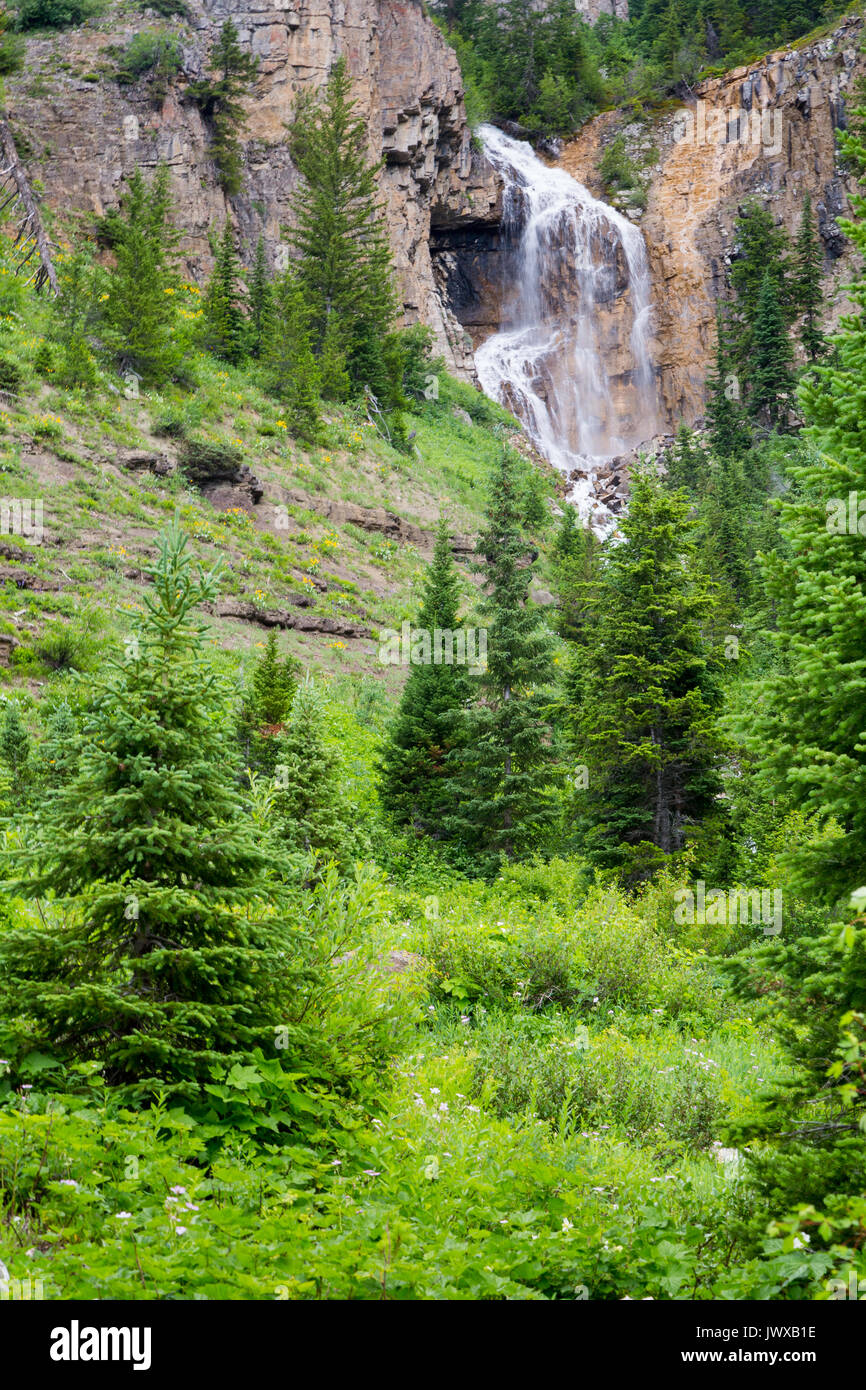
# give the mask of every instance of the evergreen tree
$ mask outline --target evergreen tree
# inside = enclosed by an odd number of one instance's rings
[[[552,678],[553,664],[549,637],[543,626],[543,612],[528,599],[536,553],[524,531],[526,492],[515,454],[503,447],[494,473],[485,522],[477,541],[478,570],[484,575],[486,594],[480,609],[487,620],[487,668],[480,678],[480,699],[463,720],[464,745],[451,755],[453,769],[449,784],[456,810],[446,818],[446,828],[468,848],[477,852],[481,869],[495,869],[501,854],[511,858],[523,857],[535,847],[552,820],[556,756],[547,713],[549,698],[545,691]]]
[[[705,449],[694,433],[685,423],[681,421],[673,446],[668,452],[665,458],[667,486],[674,489],[684,488],[693,496],[701,495],[706,485],[709,463]]]
[[[769,270],[764,276],[753,329],[753,359],[749,400],[749,409],[754,418],[765,421],[775,428],[786,427],[792,403],[794,384],[792,373],[793,349],[786,320],[780,303],[777,284]]]
[[[335,64],[322,95],[301,97],[289,128],[290,151],[302,177],[293,205],[295,227],[291,236],[297,255],[298,282],[311,316],[312,343],[315,354],[343,352],[354,389],[375,388],[370,373],[383,390],[382,346],[396,312],[390,249],[377,183],[380,166],[369,161],[366,121],[356,113],[344,58]]]
[[[821,309],[824,301],[823,278],[823,252],[816,232],[811,198],[808,192],[804,198],[802,218],[795,246],[795,301],[798,312],[804,316],[801,331],[801,340],[808,359],[813,362],[826,351],[826,340],[820,326]]]
[[[243,307],[243,298],[239,283],[240,267],[234,247],[234,241],[230,222],[227,218],[217,247],[214,265],[203,300],[203,337],[206,348],[217,357],[233,364],[241,362],[246,354],[247,322]]]
[[[739,369],[735,368],[735,358],[729,321],[721,301],[717,302],[716,328],[716,348],[714,369],[707,378],[707,415],[710,444],[717,456],[727,458],[741,457],[749,447],[751,436],[745,420]]]
[[[266,258],[264,239],[260,236],[257,243],[249,290],[249,312],[250,350],[254,358],[261,358],[274,332],[274,306],[273,291]]]
[[[320,372],[312,352],[310,340],[310,313],[304,297],[303,288],[291,266],[274,286],[273,299],[274,306],[273,327],[265,353],[265,367],[269,385],[284,406],[287,424],[293,433],[309,440],[315,439],[320,419]]]
[[[665,489],[656,475],[641,471],[633,477],[629,509],[619,527],[623,540],[606,544],[603,564],[586,595],[593,614],[580,655],[582,699],[574,715],[576,758],[589,771],[581,818],[589,851],[601,864],[623,864],[635,847],[649,842],[667,855],[684,847],[687,828],[700,822],[712,807],[718,787],[719,746],[713,724],[720,699],[714,661],[703,632],[713,612],[713,599],[694,559],[699,534],[685,495]]]
[[[276,761],[275,740],[289,714],[297,687],[298,663],[293,657],[280,658],[275,631],[271,630],[268,634],[264,649],[254,668],[238,714],[238,732],[246,764],[253,772],[272,774]]]
[[[0,721],[0,755],[9,772],[11,784],[10,790],[19,807],[23,805],[27,797],[31,779],[31,746],[30,737],[22,721],[18,701],[6,698],[3,703],[2,721]]]
[[[444,817],[451,808],[448,757],[460,740],[460,715],[471,699],[473,683],[465,666],[434,661],[435,652],[431,649],[431,661],[411,665],[397,713],[383,753],[380,788],[383,804],[398,824],[411,824],[418,830],[437,838],[444,833]],[[452,556],[448,526],[443,517],[439,523],[434,554],[425,579],[421,606],[416,626],[432,643],[435,632],[451,634],[457,630],[460,599],[459,581]]]
[[[40,745],[42,778],[51,789],[70,779],[77,766],[78,729],[76,720],[68,701],[64,699],[52,710],[45,723],[45,735]]]
[[[323,697],[313,682],[308,679],[296,691],[287,720],[274,740],[275,763],[274,768],[273,821],[278,842],[291,864],[300,869],[311,852],[324,861],[345,859],[353,841],[350,827],[352,812],[344,800],[341,784],[341,763],[338,749],[328,741],[326,734],[326,712]]]
[[[218,170],[220,185],[227,195],[239,194],[242,184],[242,166],[239,134],[246,122],[246,115],[241,98],[249,93],[258,73],[258,60],[241,48],[237,28],[230,18],[223,25],[209,57],[209,67],[217,75],[190,83],[189,93],[211,125],[213,134],[211,153]]]
[[[176,333],[177,321],[174,292],[179,282],[175,267],[178,234],[169,223],[171,203],[168,168],[160,164],[149,187],[138,169],[129,178],[120,213],[109,214],[104,225],[115,255],[115,265],[109,274],[103,309],[108,341],[121,365],[131,369],[148,384],[159,385],[171,377],[180,364],[183,350]]]
[[[772,213],[755,199],[751,199],[741,208],[735,224],[735,248],[730,273],[730,282],[735,295],[731,328],[735,359],[745,378],[749,381],[756,325],[765,277],[769,277],[775,290],[776,298],[788,321],[793,318],[794,310],[789,280],[790,264],[789,258],[790,242],[785,228],[776,226]]]
[[[796,485],[781,503],[782,548],[766,561],[768,591],[774,600],[783,668],[764,688],[754,731],[755,750],[772,784],[792,796],[799,807],[841,827],[841,837],[817,840],[793,857],[806,888],[833,903],[861,885],[866,854],[866,683],[862,639],[866,626],[866,425],[862,404],[866,383],[866,279],[862,275],[846,291],[855,309],[831,338],[835,360],[819,366],[801,384],[801,401],[816,454],[790,470]],[[866,222],[859,220],[844,227],[860,253],[866,255]]]
[[[20,897],[53,896],[66,909],[0,937],[0,1035],[15,1076],[24,1055],[38,1049],[63,1060],[98,1059],[107,1080],[143,1094],[164,1083],[170,1095],[192,1099],[217,1065],[246,1061],[254,1048],[273,1050],[275,1026],[285,1026],[290,1048],[279,1055],[291,1066],[311,1032],[303,1020],[307,987],[317,978],[304,955],[297,927],[283,916],[284,900],[269,874],[269,857],[259,848],[236,782],[225,690],[207,661],[203,627],[194,619],[193,608],[216,595],[215,574],[193,573],[184,533],[176,525],[160,538],[152,590],[143,596],[147,614],[100,686],[83,728],[78,769],[35,816],[29,827],[25,877],[6,888]]]
[[[51,302],[48,338],[59,346],[59,358],[52,378],[59,386],[89,388],[95,385],[97,365],[92,346],[98,330],[100,316],[99,295],[102,279],[89,254],[82,250],[77,250],[57,265],[58,294]]]

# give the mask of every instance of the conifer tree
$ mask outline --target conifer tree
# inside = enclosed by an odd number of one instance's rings
[[[99,290],[102,286],[102,279],[89,254],[79,248],[57,266],[58,294],[51,302],[48,336],[59,348],[59,356],[53,378],[57,384],[66,387],[90,388],[95,384],[97,364],[93,349],[100,319]]]
[[[129,178],[119,214],[115,212],[104,220],[116,262],[109,275],[103,309],[108,341],[122,366],[131,368],[148,384],[159,385],[171,377],[180,364],[183,349],[176,334],[177,319],[174,292],[179,282],[175,267],[178,236],[169,221],[171,202],[168,168],[160,164],[149,186],[138,169]]]
[[[536,553],[524,530],[526,494],[514,452],[505,446],[500,453],[492,480],[485,522],[476,544],[477,568],[483,574],[486,593],[480,608],[487,621],[487,666],[479,681],[480,699],[464,718],[464,744],[451,755],[453,770],[449,783],[456,810],[446,820],[446,829],[477,855],[481,870],[495,869],[501,855],[516,859],[530,852],[550,825],[554,813],[552,791],[556,775],[555,756],[547,710],[553,666],[550,638],[543,625],[544,613],[528,598]]]
[[[273,818],[276,837],[289,862],[299,869],[311,853],[323,861],[344,859],[352,844],[350,825],[352,814],[345,800],[341,785],[341,762],[338,749],[327,740],[325,704],[321,692],[309,678],[295,692],[288,718],[274,740],[274,771]]]
[[[64,699],[52,710],[45,723],[45,735],[39,747],[43,779],[50,787],[55,787],[68,780],[77,766],[78,729],[76,720],[68,701]]]
[[[741,457],[749,447],[751,436],[745,420],[741,383],[741,369],[736,366],[729,321],[723,305],[718,301],[716,317],[716,345],[714,369],[707,378],[707,415],[710,443],[717,456],[728,458]]]
[[[471,699],[474,685],[465,665],[449,664],[441,657],[453,649],[446,644],[459,625],[460,587],[452,555],[448,523],[440,518],[433,558],[427,572],[416,628],[426,634],[431,645],[437,630],[443,635],[438,664],[432,645],[429,662],[411,665],[396,716],[383,753],[380,788],[382,802],[397,824],[408,824],[437,839],[445,832],[444,817],[452,808],[448,783],[449,755],[460,743],[461,715]]]
[[[767,422],[774,428],[786,427],[794,392],[793,369],[793,349],[786,320],[780,303],[777,283],[769,270],[764,276],[753,329],[753,354],[749,408],[753,417]]]
[[[866,278],[862,275],[845,291],[855,308],[830,340],[834,360],[816,366],[800,387],[801,402],[816,453],[791,471],[796,487],[781,502],[780,526],[783,544],[766,562],[768,591],[774,600],[783,668],[764,687],[753,732],[755,751],[774,786],[795,799],[796,805],[828,822],[833,818],[843,833],[825,840],[820,837],[792,857],[805,887],[833,904],[863,884],[866,843],[866,678],[863,659],[863,634],[866,629],[866,441],[862,403],[866,382]],[[866,202],[857,200],[858,220],[843,225],[860,254],[866,254]]]
[[[203,300],[203,337],[206,348],[217,357],[232,364],[240,363],[246,355],[247,323],[239,281],[240,265],[236,254],[230,221],[227,218],[218,244],[213,268]]]
[[[764,280],[769,276],[776,293],[776,299],[789,323],[795,312],[790,280],[790,240],[784,227],[777,227],[771,212],[756,199],[751,199],[742,207],[735,224],[735,252],[730,271],[730,281],[735,297],[731,327],[734,352],[739,367],[749,381],[755,329]]]
[[[675,489],[684,488],[693,496],[699,496],[705,488],[709,464],[705,449],[694,433],[683,420],[679,426],[673,447],[665,457],[667,487]]]
[[[816,231],[811,199],[808,192],[804,198],[802,217],[795,247],[794,263],[796,308],[803,317],[801,340],[808,359],[813,362],[826,351],[826,338],[820,326],[821,309],[824,301],[823,278],[823,252]]]
[[[634,474],[628,512],[620,524],[621,539],[607,544],[603,563],[587,594],[592,616],[581,652],[581,706],[574,712],[575,758],[588,770],[580,817],[589,853],[604,865],[620,865],[640,844],[651,844],[667,855],[684,847],[686,830],[710,811],[718,786],[719,748],[713,722],[719,703],[715,661],[703,634],[714,605],[706,582],[694,562],[698,533],[685,495],[667,490],[656,475],[646,471]]]
[[[24,1055],[38,1049],[66,1061],[98,1059],[107,1080],[142,1095],[165,1083],[169,1095],[193,1099],[216,1066],[246,1061],[257,1046],[273,1053],[275,1027],[285,1027],[289,1047],[278,1055],[291,1065],[311,1031],[303,1018],[307,985],[317,978],[270,870],[269,857],[258,845],[237,784],[225,690],[208,662],[203,629],[192,610],[216,594],[216,574],[193,573],[184,533],[175,525],[161,536],[144,618],[99,686],[82,731],[78,770],[39,811],[29,827],[25,874],[7,890],[27,898],[51,896],[65,909],[0,937],[0,1037],[15,1076]]]
[[[381,345],[396,314],[391,255],[377,181],[380,165],[369,160],[366,121],[355,111],[345,59],[336,62],[322,95],[301,97],[289,127],[289,149],[302,177],[293,205],[295,227],[290,236],[297,255],[297,277],[311,316],[312,343],[315,354],[342,352],[354,389],[374,384],[365,378],[373,366],[378,373]]]
[[[274,309],[273,292],[267,262],[264,240],[260,235],[257,243],[249,288],[249,312],[250,352],[255,359],[261,358],[272,335],[274,326]]]
[[[276,761],[275,740],[289,714],[297,687],[298,662],[292,657],[280,658],[276,635],[272,629],[268,634],[264,649],[253,670],[238,714],[238,732],[246,764],[253,772],[271,774]]]
[[[199,80],[190,84],[189,91],[205,117],[210,121],[213,133],[211,153],[218,170],[220,184],[227,196],[240,193],[242,168],[239,134],[245,125],[246,115],[241,98],[249,93],[258,73],[258,60],[241,48],[237,28],[230,18],[223,23],[209,58],[209,66],[216,76]]]
[[[23,805],[28,793],[31,776],[31,746],[30,737],[21,719],[20,708],[17,700],[6,698],[3,703],[2,721],[0,721],[0,755],[9,772],[12,794],[19,807]]]
[[[274,306],[273,327],[265,353],[265,365],[269,386],[283,403],[288,427],[296,434],[308,440],[315,439],[320,419],[320,372],[312,352],[310,337],[310,314],[302,286],[291,266],[275,283],[273,297]]]

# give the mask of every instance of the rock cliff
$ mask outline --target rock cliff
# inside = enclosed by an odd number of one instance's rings
[[[563,167],[600,195],[597,165],[605,144],[621,129],[635,149],[653,147],[655,156],[648,169],[647,208],[640,218],[652,264],[656,336],[655,355],[661,400],[669,427],[684,418],[692,423],[704,414],[704,379],[713,352],[715,300],[723,290],[727,265],[735,252],[733,228],[738,208],[748,196],[759,196],[791,233],[796,231],[806,191],[812,196],[824,245],[828,319],[832,323],[844,310],[844,294],[838,293],[850,271],[850,252],[836,220],[848,211],[855,185],[838,163],[835,132],[846,124],[846,102],[866,69],[863,42],[863,15],[849,16],[832,33],[813,42],[781,50],[697,87],[689,103],[668,111],[649,126],[627,125],[620,113],[605,113],[590,122],[562,154]],[[615,346],[609,363],[615,375],[617,362]]]
[[[322,83],[336,57],[345,53],[368,124],[371,155],[383,159],[382,188],[407,322],[422,319],[435,328],[440,349],[459,370],[472,366],[465,335],[445,306],[433,278],[429,246],[431,223],[452,226],[496,216],[497,185],[472,146],[463,106],[462,85],[456,57],[416,0],[219,0],[206,7],[192,0],[189,22],[113,7],[105,18],[74,30],[28,38],[25,72],[8,83],[8,108],[21,152],[49,207],[93,218],[117,203],[123,176],[138,165],[146,169],[163,160],[171,168],[176,221],[184,230],[183,248],[190,274],[201,279],[212,262],[207,230],[231,217],[246,258],[263,234],[272,263],[279,264],[296,176],[285,144],[285,127],[297,92]],[[260,59],[259,79],[247,103],[243,193],[228,200],[218,186],[209,151],[209,133],[196,106],[184,97],[189,82],[205,73],[208,52],[225,18],[232,17],[242,42]],[[117,54],[137,31],[169,27],[183,46],[183,69],[162,102],[155,99],[146,79],[127,87],[117,84]]]

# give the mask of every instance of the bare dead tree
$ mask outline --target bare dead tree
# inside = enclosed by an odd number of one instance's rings
[[[47,284],[53,293],[59,292],[50,246],[30,183],[19,157],[8,121],[5,116],[0,116],[0,152],[3,156],[0,171],[0,214],[12,205],[16,205],[14,216],[20,218],[12,247],[21,249],[16,267],[16,274],[20,274],[37,258],[26,281],[38,291]]]

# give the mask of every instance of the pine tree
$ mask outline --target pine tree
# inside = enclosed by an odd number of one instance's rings
[[[487,621],[487,666],[480,678],[480,699],[463,720],[464,745],[452,755],[453,772],[449,784],[456,811],[446,818],[446,828],[469,849],[476,851],[481,870],[495,869],[502,854],[510,859],[524,856],[537,846],[552,821],[556,755],[547,713],[553,665],[549,635],[543,627],[543,612],[529,600],[535,553],[524,529],[526,494],[516,456],[507,447],[502,449],[493,475],[485,522],[476,544],[477,567],[483,575],[486,593],[480,608]]]
[[[0,756],[8,769],[10,777],[12,794],[19,807],[23,805],[27,797],[31,780],[31,744],[30,737],[22,721],[18,701],[6,698],[3,703],[2,722],[0,722]]]
[[[293,657],[280,658],[275,631],[270,630],[264,649],[254,668],[238,714],[238,732],[246,765],[254,772],[272,774],[276,761],[275,740],[289,714],[297,687],[298,663]]]
[[[105,220],[116,263],[109,276],[103,309],[108,341],[122,366],[132,369],[147,384],[160,385],[172,376],[180,364],[183,350],[176,333],[177,321],[174,292],[179,282],[175,267],[178,234],[169,223],[171,200],[168,168],[160,164],[149,187],[138,169],[129,178],[120,213],[114,213]]]
[[[68,701],[64,699],[52,710],[45,723],[45,735],[39,747],[42,780],[52,789],[71,778],[77,766],[78,754],[78,729],[77,722]]]
[[[239,283],[240,265],[235,251],[231,223],[226,219],[222,235],[218,244],[213,268],[203,300],[203,338],[206,348],[217,357],[233,364],[241,362],[246,355],[247,321],[243,306],[243,298]]]
[[[574,712],[575,758],[587,771],[587,786],[581,793],[581,819],[588,852],[602,864],[621,866],[638,846],[651,844],[667,855],[684,847],[686,831],[708,813],[718,788],[719,745],[713,725],[720,698],[715,675],[716,664],[703,635],[714,605],[707,585],[694,562],[698,533],[684,494],[667,490],[656,475],[645,471],[633,475],[629,509],[619,528],[622,538],[606,544],[604,561],[586,595],[592,616],[581,653],[581,706]]]
[[[774,786],[829,824],[833,818],[843,834],[817,841],[791,857],[806,888],[833,903],[863,884],[866,841],[866,673],[863,658],[863,635],[866,627],[866,423],[862,403],[866,389],[866,278],[862,276],[845,290],[855,309],[830,340],[835,360],[817,366],[801,384],[801,402],[816,455],[791,471],[795,486],[782,501],[780,519],[783,546],[766,562],[768,590],[774,601],[783,668],[764,687],[753,732],[755,751]],[[860,253],[866,255],[866,205],[858,204],[858,222],[846,222],[844,229]]]
[[[254,358],[261,358],[272,335],[274,326],[274,309],[273,292],[266,257],[264,239],[260,236],[257,243],[249,290],[249,308],[250,350]]]
[[[754,334],[764,280],[769,275],[775,289],[778,302],[789,322],[794,316],[790,279],[790,241],[785,228],[776,226],[772,213],[755,199],[751,199],[741,208],[735,224],[735,249],[730,272],[730,283],[735,295],[731,327],[731,335],[736,362],[746,380],[750,379],[751,358],[754,348]]]
[[[170,1096],[192,1099],[217,1065],[246,1061],[256,1047],[273,1054],[275,1028],[285,1026],[289,1048],[278,1055],[291,1066],[311,1032],[301,1021],[316,974],[305,957],[297,927],[283,915],[285,904],[243,804],[235,773],[226,691],[208,662],[204,627],[193,618],[195,605],[216,595],[216,575],[193,572],[184,534],[175,525],[161,536],[144,618],[98,688],[82,731],[78,770],[36,814],[28,829],[24,876],[7,890],[29,898],[53,895],[60,910],[0,937],[0,1036],[15,1075],[25,1054],[37,1049],[64,1060],[98,1059],[106,1079],[141,1095],[164,1083]]]
[[[258,73],[258,60],[241,48],[237,28],[229,18],[222,25],[219,36],[209,56],[209,66],[217,75],[190,83],[189,93],[211,125],[213,133],[211,153],[218,170],[220,184],[225,193],[230,196],[239,193],[242,185],[242,166],[239,134],[247,120],[241,98],[249,93]]]
[[[369,162],[366,121],[356,113],[344,58],[335,64],[322,95],[301,97],[289,128],[289,149],[303,179],[293,202],[294,228],[290,236],[297,255],[297,273],[303,296],[310,309],[313,351],[319,356],[328,342],[331,355],[339,343],[355,390],[374,383],[364,379],[395,317],[397,304],[392,282],[391,253],[376,179],[381,165]]]
[[[274,285],[274,310],[273,329],[265,353],[265,366],[269,385],[284,406],[287,426],[296,434],[308,440],[315,439],[320,420],[320,372],[313,355],[310,340],[310,313],[304,298],[303,288],[291,266]]]
[[[382,803],[398,824],[411,824],[418,830],[438,839],[445,831],[444,817],[452,807],[448,783],[449,755],[460,743],[460,715],[471,699],[473,683],[465,665],[447,664],[441,654],[449,652],[450,635],[457,630],[461,589],[452,556],[450,534],[444,517],[439,522],[433,558],[426,575],[416,629],[426,634],[431,644],[437,631],[443,635],[439,662],[435,663],[435,649],[431,648],[431,659],[429,663],[412,664],[383,754],[380,787]]]
[[[823,252],[816,232],[811,198],[808,192],[804,198],[802,217],[795,247],[795,301],[798,312],[804,316],[801,331],[801,340],[807,356],[812,362],[826,351],[826,340],[820,326],[820,313],[824,301],[823,278]]]
[[[338,749],[327,740],[325,702],[315,684],[309,678],[296,689],[288,719],[274,740],[274,787],[272,816],[277,839],[289,862],[299,869],[312,853],[323,861],[344,859],[352,844],[350,825],[353,813],[346,803],[341,788],[341,763]]]
[[[736,368],[731,329],[724,307],[720,300],[717,304],[716,325],[716,348],[714,369],[707,378],[707,415],[710,445],[717,456],[727,458],[741,457],[750,446],[751,436],[745,418],[742,396],[740,371]]]
[[[767,422],[774,428],[784,428],[787,424],[794,392],[794,382],[792,374],[793,350],[787,324],[779,299],[777,284],[769,270],[764,276],[753,329],[753,360],[748,405],[753,417]]]
[[[706,485],[709,464],[706,452],[702,444],[691,429],[682,421],[679,427],[674,444],[665,457],[666,475],[666,486],[675,489],[685,489],[693,496],[701,495]]]
[[[95,386],[97,365],[93,349],[100,319],[99,296],[102,279],[89,254],[82,250],[77,250],[57,265],[58,295],[51,301],[48,337],[61,349],[53,379],[59,386],[89,388]]]

